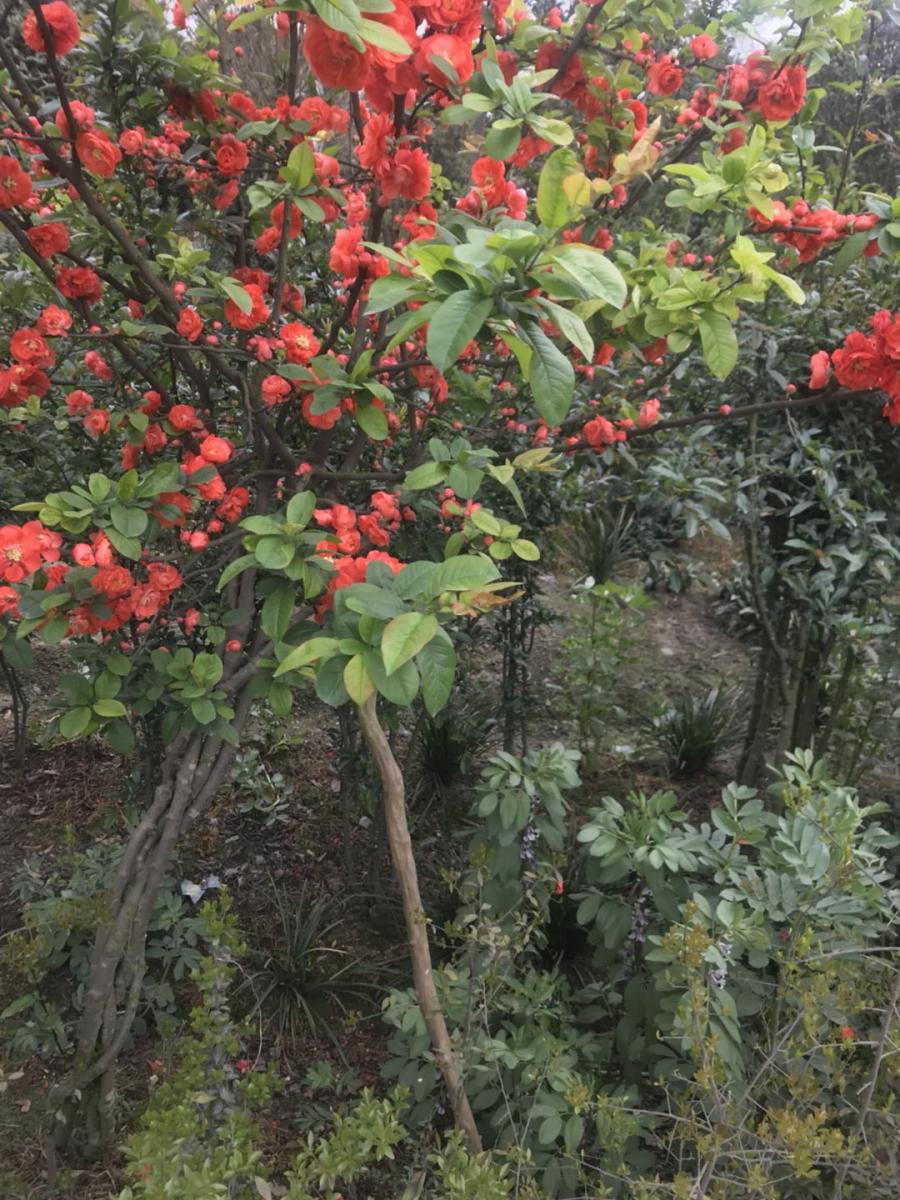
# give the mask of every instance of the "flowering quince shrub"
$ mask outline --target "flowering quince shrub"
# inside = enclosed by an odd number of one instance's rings
[[[293,690],[311,677],[323,702],[359,705],[369,746],[381,750],[374,698],[439,711],[455,681],[454,623],[510,601],[518,562],[538,559],[520,484],[566,456],[587,465],[677,413],[678,397],[666,381],[679,357],[697,353],[715,379],[726,380],[739,357],[741,317],[773,289],[802,305],[805,263],[850,270],[855,258],[899,251],[897,202],[840,184],[832,204],[822,172],[807,175],[800,149],[818,108],[814,70],[881,17],[835,0],[801,0],[781,42],[748,55],[733,48],[752,4],[697,28],[673,0],[646,9],[631,0],[609,0],[540,22],[519,3],[294,0],[238,4],[223,15],[229,48],[247,25],[263,23],[282,72],[275,93],[259,104],[224,67],[224,47],[184,0],[171,6],[23,1],[4,6],[0,36],[0,224],[15,288],[1,303],[1,444],[27,472],[62,463],[53,486],[1,516],[0,615],[7,641],[69,642],[76,669],[63,678],[58,731],[64,739],[101,732],[118,752],[139,751],[152,798],[124,853],[111,890],[110,922],[99,931],[74,1066],[54,1097],[61,1103],[102,1076],[127,1035],[140,989],[133,984],[154,896],[179,834],[203,813],[225,776],[253,703],[287,714]],[[883,391],[892,421],[897,413],[896,320],[877,312],[872,335],[854,332],[834,354],[830,400]],[[435,560],[408,561],[409,530],[437,515],[444,546]],[[519,506],[520,524],[494,515],[499,496]],[[654,197],[664,198],[659,225],[643,214]],[[447,1080],[457,1118],[465,1126],[458,1086]],[[465,156],[444,152],[455,137]]]

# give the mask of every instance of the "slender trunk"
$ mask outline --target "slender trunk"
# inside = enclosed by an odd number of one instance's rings
[[[828,753],[834,731],[849,697],[857,666],[857,656],[853,646],[846,646],[840,674],[831,696],[832,688],[828,689],[828,718],[816,741],[817,754],[823,756]]]
[[[778,669],[773,653],[765,642],[760,648],[751,711],[744,744],[737,771],[738,782],[746,786],[757,786],[763,766],[766,736],[772,720],[778,689],[775,673]]]
[[[794,748],[793,743],[795,724],[807,650],[810,641],[811,621],[809,614],[803,614],[797,638],[790,660],[787,687],[787,695],[774,757],[774,766],[780,767],[787,753]]]
[[[376,764],[382,783],[385,817],[392,860],[401,895],[409,942],[415,992],[449,1096],[456,1123],[464,1135],[472,1152],[482,1151],[481,1140],[464,1087],[434,982],[426,919],[419,889],[417,870],[407,821],[404,779],[377,715],[377,699],[374,693],[358,709],[363,736]]]

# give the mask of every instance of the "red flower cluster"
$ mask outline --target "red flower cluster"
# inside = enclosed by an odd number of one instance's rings
[[[0,581],[7,583],[20,583],[42,567],[44,563],[58,561],[61,536],[48,529],[38,520],[32,520],[20,526],[10,524],[0,527]]]
[[[838,383],[850,390],[882,390],[889,398],[883,410],[886,418],[893,425],[900,425],[900,312],[892,314],[887,310],[878,310],[869,321],[873,331],[868,335],[857,329],[848,334],[842,346],[830,353],[820,350],[810,358],[811,373],[809,386],[814,389],[824,388],[828,384],[831,367]]]
[[[52,46],[48,49],[36,15],[33,11],[26,15],[22,28],[23,39],[29,48],[40,53],[52,53],[57,57],[65,56],[75,47],[80,39],[80,31],[76,15],[68,5],[61,0],[52,0],[51,3],[41,5],[40,10],[44,22],[49,29]]]
[[[754,221],[754,231],[761,232],[775,230],[774,241],[796,248],[800,263],[812,261],[825,247],[854,233],[872,229],[877,222],[877,216],[873,213],[864,213],[856,216],[840,214],[828,208],[811,209],[804,200],[798,198],[789,209],[782,201],[773,201],[773,214],[770,218],[766,217],[755,208],[750,208],[747,215]],[[877,241],[869,243],[874,249],[865,253],[878,253]]]

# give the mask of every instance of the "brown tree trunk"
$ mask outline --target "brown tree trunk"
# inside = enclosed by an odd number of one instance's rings
[[[406,815],[404,778],[377,715],[377,698],[374,693],[358,709],[363,736],[377,766],[382,783],[385,817],[393,866],[400,889],[409,942],[415,992],[449,1096],[456,1123],[465,1136],[471,1151],[476,1154],[482,1150],[481,1140],[463,1084],[434,982],[426,919],[419,889],[416,865]]]

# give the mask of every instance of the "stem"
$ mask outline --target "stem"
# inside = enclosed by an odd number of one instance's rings
[[[387,833],[394,870],[400,889],[409,942],[415,992],[449,1096],[456,1123],[464,1135],[472,1153],[482,1151],[482,1143],[464,1087],[434,982],[426,919],[419,888],[417,870],[407,821],[404,778],[377,715],[377,699],[375,692],[357,709],[364,739],[381,778]]]

